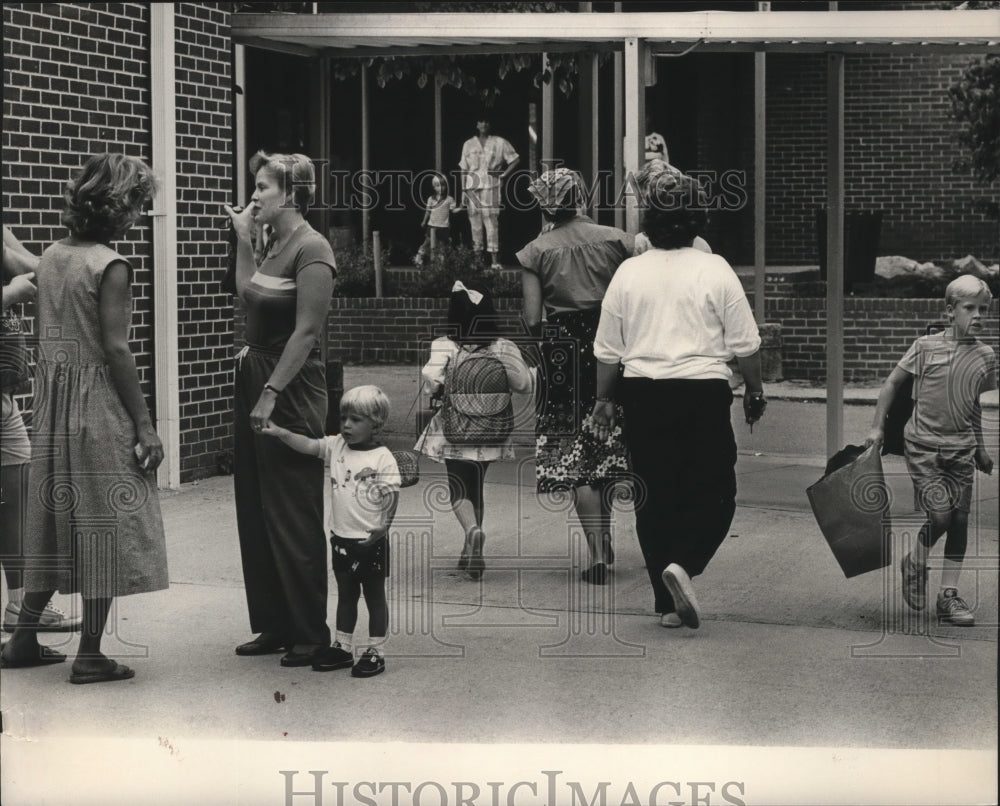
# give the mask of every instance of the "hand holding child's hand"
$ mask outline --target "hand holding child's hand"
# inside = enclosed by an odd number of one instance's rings
[[[272,420],[268,419],[265,425],[260,429],[259,433],[274,436],[278,436],[282,428],[276,425]]]
[[[872,446],[873,444],[880,445],[884,442],[884,429],[875,427],[871,429],[871,430],[865,439],[864,446],[866,449]]]
[[[975,455],[975,460],[977,468],[982,472],[988,475],[992,475],[994,464],[993,460],[987,451],[983,448],[977,448]]]

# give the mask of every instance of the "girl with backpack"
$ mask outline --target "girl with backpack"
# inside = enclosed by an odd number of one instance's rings
[[[463,530],[464,543],[457,567],[475,581],[480,579],[485,567],[483,556],[484,482],[489,464],[494,461],[513,459],[511,392],[526,393],[532,389],[531,374],[516,344],[498,335],[497,316],[488,288],[481,283],[456,281],[451,292],[447,317],[450,334],[436,338],[431,344],[429,360],[422,370],[425,392],[441,399],[441,406],[418,439],[415,450],[445,465],[451,506]]]

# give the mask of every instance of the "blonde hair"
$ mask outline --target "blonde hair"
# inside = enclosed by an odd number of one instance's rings
[[[340,414],[352,414],[365,417],[372,421],[376,429],[384,426],[388,419],[390,411],[390,401],[383,391],[379,387],[372,385],[362,385],[350,389],[344,392],[340,402]]]
[[[271,154],[259,150],[249,161],[250,172],[255,176],[264,167],[281,187],[286,196],[291,194],[298,211],[304,216],[315,200],[316,181],[315,168],[309,157],[300,153],[290,154]]]
[[[65,195],[66,206],[62,214],[62,222],[75,236],[105,242],[121,237],[139,218],[146,203],[155,195],[157,184],[152,170],[140,159],[119,153],[104,153],[90,157],[68,186]]]
[[[965,274],[959,276],[950,282],[945,290],[945,300],[947,305],[952,306],[960,299],[967,299],[985,296],[992,302],[992,293],[987,283],[983,280],[971,274]]]

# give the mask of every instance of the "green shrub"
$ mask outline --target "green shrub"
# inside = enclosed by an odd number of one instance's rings
[[[447,296],[456,280],[468,281],[477,280],[484,282],[491,290],[494,298],[520,296],[520,273],[506,270],[496,270],[489,267],[480,254],[464,244],[452,243],[440,246],[427,261],[418,270],[418,274],[411,290],[412,295],[427,297],[442,297]]]
[[[374,259],[371,249],[366,254],[362,246],[357,244],[336,250],[337,276],[335,288],[335,295],[343,297],[374,297],[376,293]],[[383,272],[383,296],[395,296],[394,280],[387,272]],[[382,267],[388,267],[391,249],[382,248]]]
[[[390,250],[383,247],[383,296],[444,298],[448,296],[456,280],[480,280],[487,284],[495,298],[507,297],[519,298],[521,294],[520,273],[516,271],[491,269],[479,254],[463,244],[442,245],[423,265],[405,273],[401,280],[398,272],[387,271],[390,265]],[[367,256],[358,244],[336,250],[338,273],[335,294],[342,297],[375,297],[374,260],[370,250]]]

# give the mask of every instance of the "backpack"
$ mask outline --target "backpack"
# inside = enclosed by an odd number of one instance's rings
[[[470,353],[460,349],[446,368],[441,412],[443,433],[447,441],[456,445],[475,445],[496,446],[504,444],[513,430],[513,409],[510,389],[506,370],[501,360],[485,350]]]

